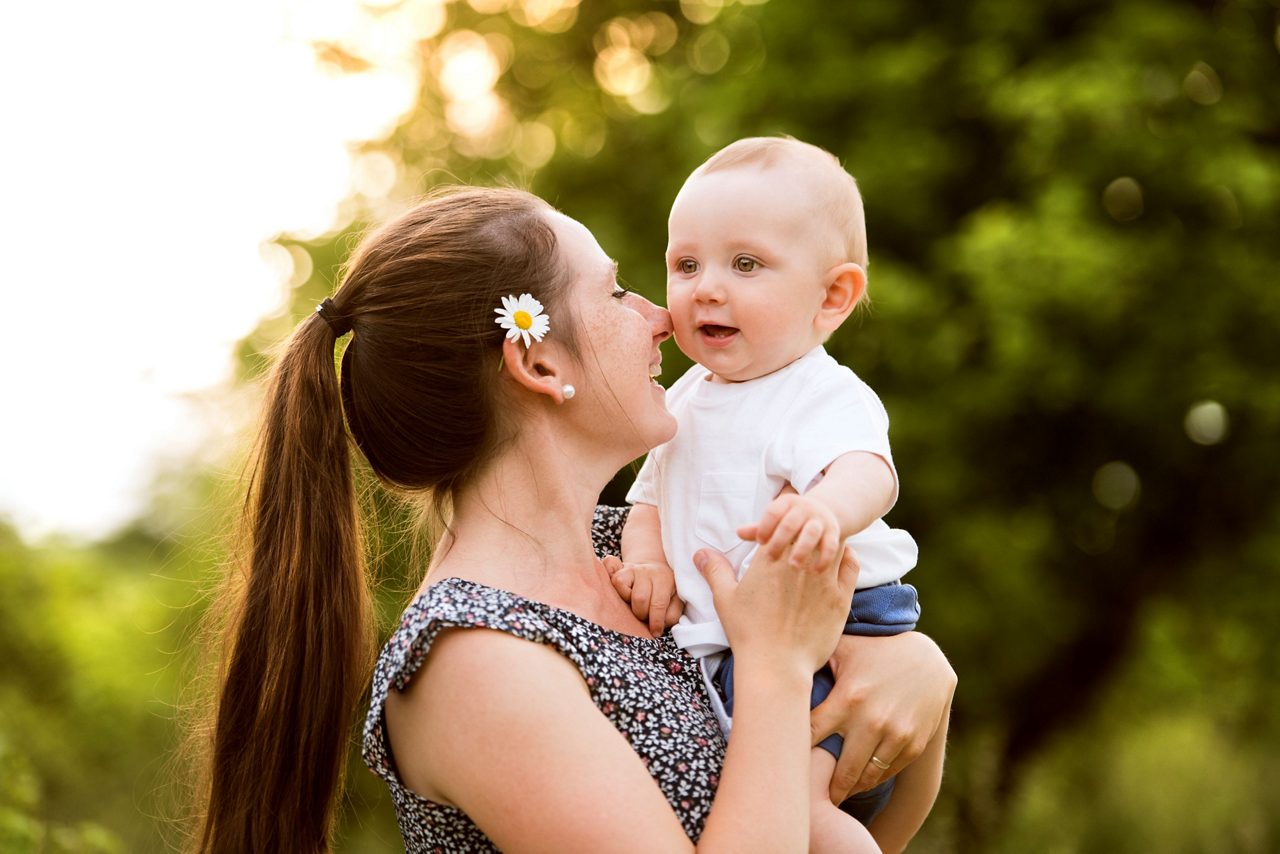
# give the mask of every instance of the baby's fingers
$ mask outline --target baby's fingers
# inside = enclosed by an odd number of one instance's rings
[[[822,556],[818,551],[823,542],[825,530],[823,525],[815,519],[810,519],[801,529],[791,550],[790,564],[797,569],[803,569],[814,565],[823,566],[828,566],[834,558],[834,549],[824,562],[817,562]]]
[[[804,523],[803,514],[795,513],[787,513],[776,525],[764,544],[764,549],[767,555],[774,559],[781,558],[799,534]]]
[[[612,555],[607,555],[602,559],[602,563],[608,574],[611,577],[623,567],[623,563],[619,557]]]
[[[648,625],[651,632],[655,637],[661,634],[665,627],[664,619],[671,601],[671,591],[664,588],[660,589],[655,584],[652,594],[648,614]]]
[[[836,560],[841,542],[837,532],[826,530],[818,549],[818,554],[815,564],[818,568],[830,566]]]
[[[678,597],[673,597],[666,610],[664,617],[664,629],[673,625],[678,621],[683,612],[683,601]]]
[[[623,600],[630,602],[631,598],[635,575],[633,570],[629,568],[623,568],[613,573],[611,580],[614,588]]]
[[[776,528],[786,514],[787,504],[781,504],[776,500],[767,507],[759,520],[754,526],[754,537],[742,537],[746,539],[753,539],[761,544],[766,543],[774,536]]]
[[[650,611],[650,605],[652,593],[652,581],[644,574],[640,574],[636,578],[631,590],[630,602],[632,611],[636,618],[644,622],[648,622]]]

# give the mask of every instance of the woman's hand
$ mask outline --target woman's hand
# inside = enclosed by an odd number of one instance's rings
[[[712,591],[717,611],[734,652],[734,724],[715,803],[699,844],[719,850],[802,851],[808,849],[809,779],[811,750],[809,697],[814,673],[830,655],[842,632],[859,567],[851,551],[845,548],[840,559],[823,566],[805,562],[802,568],[791,567],[785,555],[774,559],[760,552],[740,583],[724,556],[703,548],[693,558]],[[745,829],[739,822],[748,815]]]
[[[808,563],[801,569],[790,565],[786,554],[773,559],[760,550],[741,582],[735,580],[733,569],[724,556],[708,548],[694,554],[694,562],[710,586],[717,611],[737,660],[757,659],[782,668],[797,667],[807,677],[826,663],[841,635],[858,573],[858,562],[851,549],[845,548],[837,561],[823,565]]]
[[[900,771],[920,755],[948,713],[958,678],[937,645],[925,635],[914,632],[888,637],[843,636],[830,662],[837,681],[828,698],[811,712],[813,744],[835,731],[844,736],[844,746],[831,782],[830,794],[836,804],[854,793],[864,791]],[[887,764],[886,768],[877,767],[871,757]]]

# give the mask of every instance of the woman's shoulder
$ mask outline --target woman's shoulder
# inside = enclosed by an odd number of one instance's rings
[[[488,680],[503,684],[516,677],[523,685],[535,671],[534,682],[562,697],[576,694],[565,690],[564,678],[581,679],[592,702],[641,755],[692,837],[698,834],[710,804],[723,758],[723,743],[696,663],[666,635],[657,639],[632,636],[601,626],[575,613],[470,580],[447,578],[436,582],[411,603],[378,660],[363,743],[365,763],[389,784],[407,839],[420,832],[435,839],[454,838],[443,827],[475,827],[453,808],[422,799],[402,783],[386,732],[385,707],[391,687],[405,689],[433,649],[441,656],[431,667],[444,666],[446,684],[451,678],[467,686]],[[495,630],[479,632],[450,631],[469,627]],[[524,702],[507,695],[506,701]]]
[[[389,688],[403,689],[421,665],[442,632],[455,628],[485,628],[535,642],[545,642],[551,629],[546,606],[508,591],[458,577],[449,577],[431,584],[415,598],[403,612],[399,623],[379,655],[374,675],[374,700],[382,699]]]

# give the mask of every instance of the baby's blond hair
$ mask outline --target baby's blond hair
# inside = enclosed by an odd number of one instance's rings
[[[738,140],[717,151],[695,170],[690,177],[746,166],[765,168],[783,163],[809,166],[826,173],[815,185],[814,205],[820,208],[819,215],[827,219],[838,234],[846,257],[841,261],[853,261],[866,269],[868,260],[865,220],[862,198],[855,179],[841,165],[836,157],[824,149],[788,136],[772,137],[749,137]]]

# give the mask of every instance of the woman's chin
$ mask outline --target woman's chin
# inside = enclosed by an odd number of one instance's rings
[[[676,435],[678,423],[675,417],[669,411],[665,413],[665,428],[661,433],[661,437],[655,442],[651,448],[665,443],[669,441]]]

